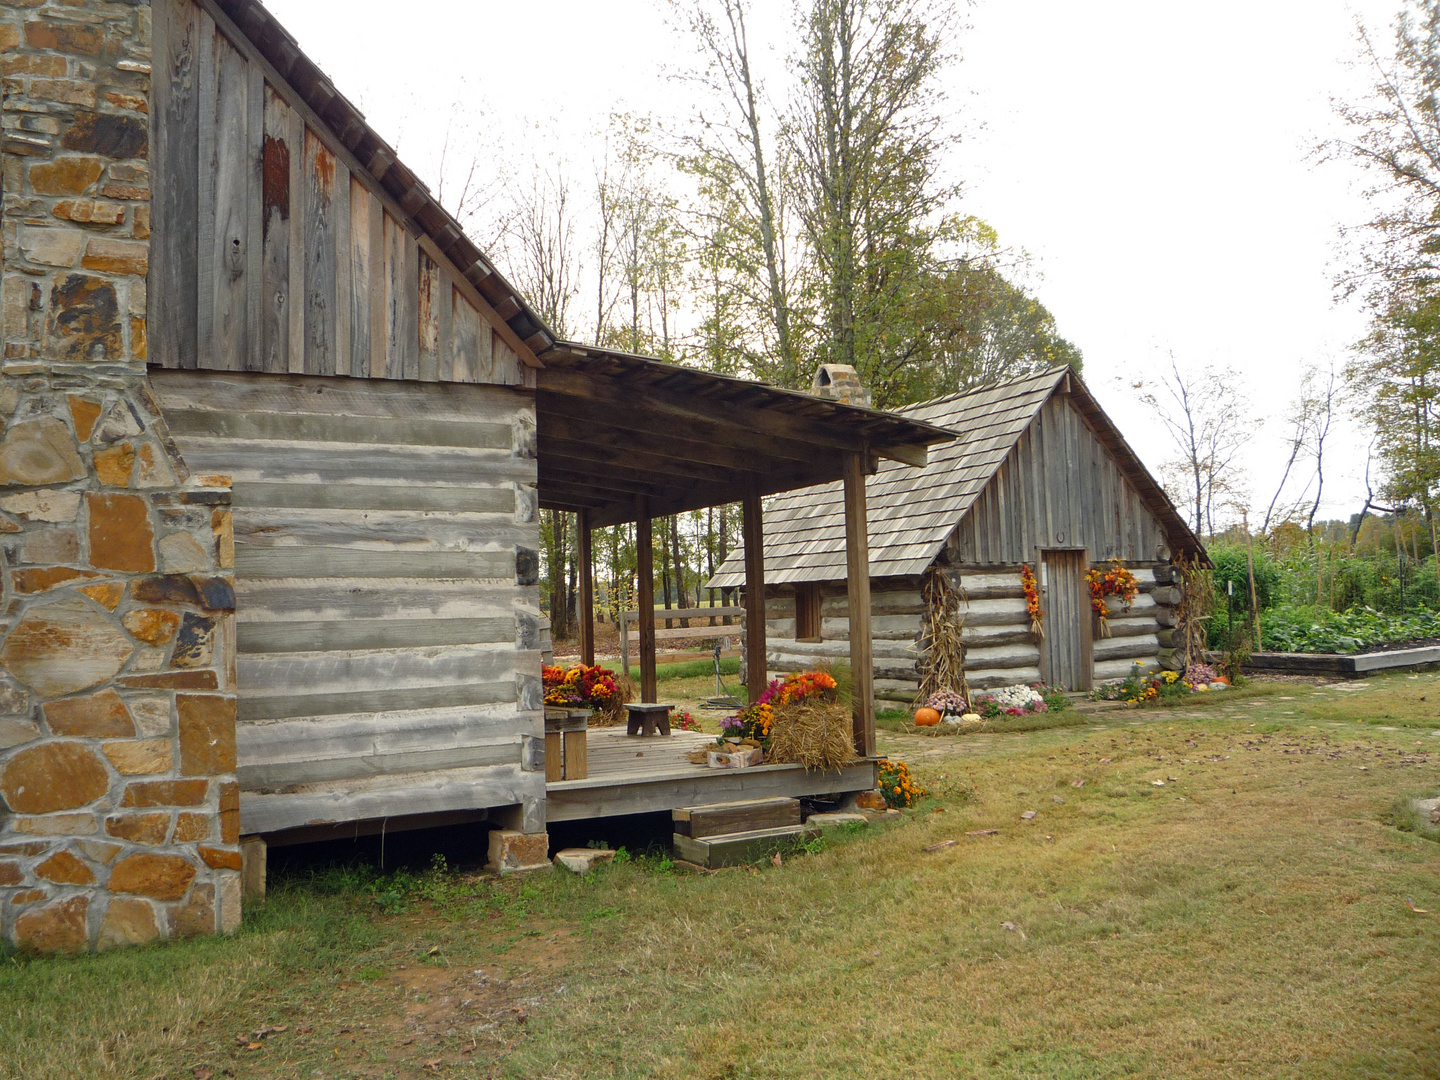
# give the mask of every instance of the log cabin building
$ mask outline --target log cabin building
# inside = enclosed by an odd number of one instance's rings
[[[658,751],[592,753],[589,776],[546,782],[542,720],[538,509],[551,507],[580,514],[584,610],[589,610],[589,529],[635,520],[645,560],[650,517],[734,501],[744,504],[751,603],[747,646],[765,674],[761,499],[797,487],[840,483],[856,622],[868,615],[864,481],[882,458],[918,466],[950,434],[928,423],[556,339],[540,318],[258,0],[95,2],[0,8],[4,49],[4,379],[0,391],[0,499],[5,615],[0,620],[0,934],[31,949],[81,949],[235,927],[242,882],[272,844],[473,821],[499,869],[544,863],[547,823],[781,794],[799,796],[874,787],[874,725],[868,692],[855,711],[858,764],[832,775],[779,765],[721,774]],[[641,632],[642,696],[656,700],[654,639]],[[652,606],[650,567],[642,560],[639,603]],[[868,672],[868,635],[859,636],[853,661]]]
[[[1128,674],[1133,665],[1174,664],[1171,643],[1181,596],[1174,556],[1206,559],[1200,543],[1077,374],[1062,367],[1017,380],[904,408],[896,412],[955,432],[956,441],[936,450],[922,469],[882,467],[867,485],[875,685],[877,698],[902,707],[913,702],[919,686],[918,661],[924,649],[922,580],[928,572],[944,572],[959,591],[966,678],[971,690],[1042,681],[1076,691]],[[851,636],[843,582],[845,568],[840,489],[832,483],[818,490],[785,492],[768,503],[765,560],[770,671],[787,672],[846,657]],[[1110,597],[1109,635],[1102,637],[1093,616],[1085,571],[1118,558],[1138,578],[1140,593],[1127,611]],[[1033,634],[1020,573],[1026,563],[1038,574],[1043,636]],[[709,584],[720,589],[742,585],[741,561],[732,555]],[[845,380],[817,375],[817,393]]]

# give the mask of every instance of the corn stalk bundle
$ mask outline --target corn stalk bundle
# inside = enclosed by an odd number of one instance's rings
[[[1173,560],[1180,572],[1182,584],[1182,599],[1176,610],[1178,637],[1183,648],[1185,668],[1203,661],[1207,635],[1207,624],[1213,613],[1215,602],[1212,572],[1203,566],[1197,556],[1188,557],[1182,553]]]
[[[965,647],[961,639],[965,617],[960,606],[968,600],[962,587],[955,584],[944,570],[931,566],[922,581],[921,594],[925,607],[920,643],[923,652],[917,666],[920,677],[919,690],[914,704],[918,709],[934,693],[945,690],[957,692],[969,703],[971,697],[965,673]]]

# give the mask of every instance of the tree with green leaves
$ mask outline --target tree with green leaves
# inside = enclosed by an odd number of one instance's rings
[[[1354,265],[1342,281],[1348,292],[1361,295],[1371,310],[1371,331],[1358,345],[1346,375],[1376,433],[1375,447],[1385,472],[1384,494],[1393,501],[1419,504],[1428,520],[1440,575],[1440,537],[1435,518],[1440,502],[1440,267],[1440,0],[1419,0],[1406,6],[1395,20],[1393,52],[1383,51],[1370,31],[1360,28],[1361,50],[1376,76],[1371,91],[1362,101],[1338,106],[1351,134],[1329,145],[1330,156],[1346,158],[1365,169],[1374,214],[1349,234],[1356,242]]]

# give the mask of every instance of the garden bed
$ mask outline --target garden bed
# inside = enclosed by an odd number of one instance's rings
[[[1261,652],[1253,653],[1244,666],[1247,671],[1280,673],[1296,675],[1331,675],[1347,678],[1360,678],[1383,671],[1426,668],[1440,664],[1440,641],[1416,646],[1411,642],[1380,647],[1368,652],[1354,654]]]

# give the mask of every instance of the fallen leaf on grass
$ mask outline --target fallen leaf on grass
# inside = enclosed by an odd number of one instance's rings
[[[1037,815],[1036,811],[1032,810],[1027,810],[1020,815],[1021,819],[1026,821],[1034,819]]]
[[[423,1068],[438,1072],[443,1059],[438,1058],[426,1061]]]
[[[1105,764],[1111,763],[1112,759],[1108,757],[1100,759],[1100,763]]]
[[[947,812],[946,809],[947,808],[939,807],[932,808],[932,813],[943,813]]]
[[[426,956],[434,956],[438,955],[440,951],[440,947],[438,946],[433,946],[427,950]]]
[[[1086,781],[1082,779],[1081,780],[1075,781],[1072,786],[1076,788],[1080,788],[1085,786]]]
[[[933,852],[948,848],[957,845],[958,841],[953,839],[950,839],[926,846],[922,850],[925,852]]]
[[[1161,787],[1165,786],[1166,781],[1157,779],[1157,780],[1151,780],[1152,786]]]
[[[772,856],[771,863],[773,867],[780,868],[783,864],[782,854],[778,851]]]
[[[192,1071],[195,1080],[212,1080],[214,1073],[209,1067],[198,1067]]]
[[[1413,912],[1422,914],[1433,913],[1430,909],[1421,909],[1415,906],[1413,899],[1407,897],[1405,902],[1407,907]]]
[[[1004,929],[1011,932],[1015,932],[1017,929],[1016,924],[1006,921],[1001,924]]]
[[[257,1041],[248,1043],[244,1048],[248,1051],[255,1051],[261,1048],[263,1044]]]
[[[981,837],[995,835],[999,833],[999,829],[985,829],[965,833],[967,837]]]

